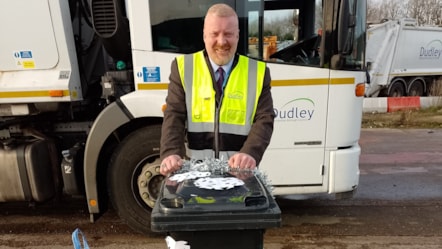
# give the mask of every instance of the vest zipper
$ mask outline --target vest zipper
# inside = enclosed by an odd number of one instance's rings
[[[219,129],[220,115],[220,111],[222,103],[223,95],[224,92],[222,88],[221,96],[219,101],[216,101],[217,104],[215,113],[215,117],[214,128],[215,128],[214,135],[214,140],[215,158],[219,159],[220,150],[219,145],[220,141],[219,140]]]

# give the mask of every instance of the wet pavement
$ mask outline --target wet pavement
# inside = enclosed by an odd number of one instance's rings
[[[442,248],[442,130],[414,129],[363,129],[360,142],[362,150],[360,165],[360,185],[354,198],[346,200],[335,200],[329,195],[303,196],[286,196],[277,198],[282,211],[282,224],[281,228],[267,229],[264,238],[264,249],[322,248],[331,249],[403,248],[424,249]],[[0,249],[23,248],[39,248],[62,249],[73,248],[70,235],[75,228],[83,229],[91,248],[141,248],[150,249],[167,248],[164,239],[164,234],[153,233],[146,235],[136,234],[120,221],[115,213],[111,209],[94,224],[90,224],[86,206],[82,198],[66,200],[57,204],[47,204],[30,208],[22,204],[0,204]],[[220,239],[226,239],[220,232]]]
[[[360,185],[357,196],[356,194],[357,199],[368,199],[392,201],[406,201],[429,200],[442,201],[442,130],[416,129],[365,129],[362,131],[360,143],[362,150],[360,161]]]

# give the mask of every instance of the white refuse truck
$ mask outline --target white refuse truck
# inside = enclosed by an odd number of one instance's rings
[[[348,196],[356,190],[359,182],[360,129],[365,82],[366,0],[318,0],[224,1],[202,0],[195,1],[155,0],[0,0],[0,203],[8,202],[39,203],[65,196],[78,196],[87,202],[91,221],[95,221],[110,202],[121,218],[136,231],[149,232],[151,211],[156,201],[164,177],[159,173],[161,125],[172,60],[178,55],[201,51],[204,47],[202,32],[204,16],[208,8],[215,2],[223,2],[235,8],[240,18],[240,37],[238,52],[268,62],[272,77],[272,92],[276,117],[273,138],[259,167],[268,175],[274,187],[274,195],[321,193]],[[286,40],[292,44],[272,54],[272,60],[264,59],[266,19],[282,15],[292,18],[294,12],[299,13],[299,41]],[[315,33],[319,26],[323,31],[322,39]],[[257,43],[249,44],[249,37],[256,37]]]
[[[437,88],[436,82],[440,81],[442,74],[442,27],[418,26],[414,19],[405,18],[403,19],[386,21],[380,24],[371,25],[367,32],[367,38],[366,59],[370,77],[370,82],[367,86],[366,93],[366,97],[387,96],[391,97],[412,96],[424,96],[431,95]]]

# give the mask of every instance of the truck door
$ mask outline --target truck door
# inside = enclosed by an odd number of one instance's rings
[[[246,30],[249,38],[244,46],[247,55],[266,61],[272,77],[272,93],[276,118],[271,142],[260,165],[260,169],[266,172],[274,187],[322,186],[324,181],[325,139],[330,70],[321,66],[318,50],[322,38],[318,32],[320,26],[322,1],[248,1],[245,6],[243,21],[247,19],[247,23],[242,23],[241,31]]]

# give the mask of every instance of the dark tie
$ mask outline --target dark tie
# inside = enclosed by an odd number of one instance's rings
[[[218,75],[217,85],[219,90],[222,91],[222,87],[224,82],[224,71],[222,67],[220,67],[217,69]]]

